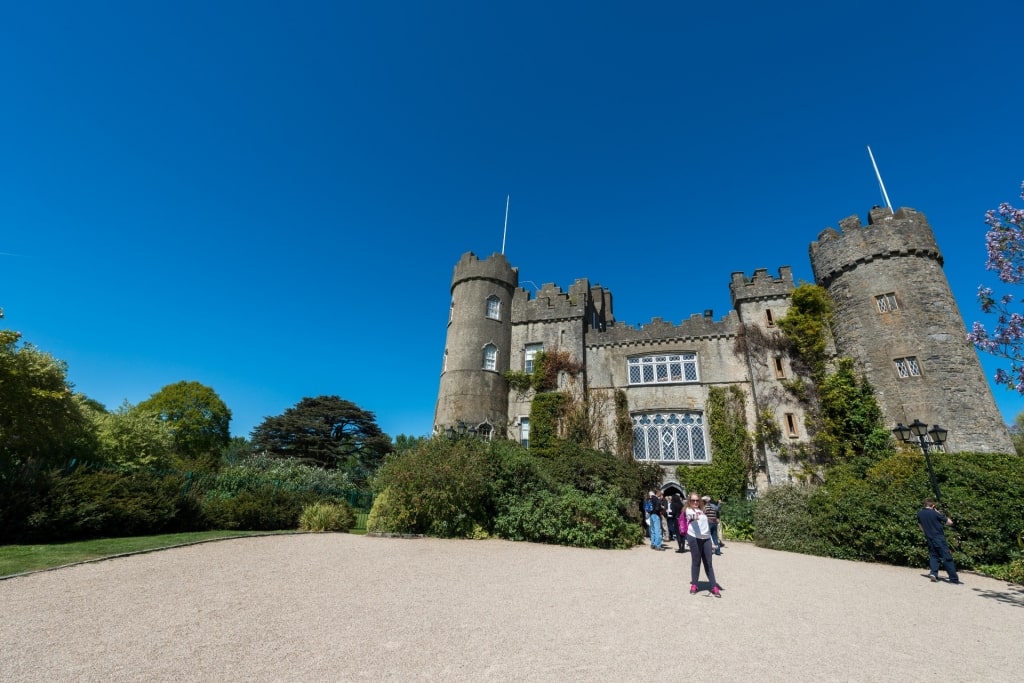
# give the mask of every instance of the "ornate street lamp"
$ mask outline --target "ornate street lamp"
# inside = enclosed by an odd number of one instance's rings
[[[919,446],[923,451],[930,480],[937,501],[941,503],[941,495],[930,459],[930,448],[936,446],[942,446],[946,441],[949,431],[936,424],[929,430],[927,424],[915,419],[908,427],[899,422],[892,431],[897,438],[906,443],[913,443]],[[932,438],[926,440],[926,435]]]

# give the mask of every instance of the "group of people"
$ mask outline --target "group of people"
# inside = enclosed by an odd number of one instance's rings
[[[721,554],[721,542],[718,535],[720,501],[712,501],[710,496],[700,496],[695,492],[689,493],[685,506],[679,494],[674,494],[667,498],[660,492],[651,491],[645,503],[645,521],[649,530],[652,550],[665,551],[668,546],[663,544],[663,534],[667,536],[669,541],[676,540],[678,544],[677,553],[685,552],[688,545],[691,555],[691,577],[690,594],[698,593],[698,581],[702,564],[710,586],[710,593],[716,597],[721,597],[721,591],[714,574],[712,556]]]
[[[651,491],[644,504],[645,520],[649,533],[652,549],[662,551],[668,548],[663,543],[663,534],[678,543],[678,553],[685,552],[688,545],[691,555],[691,577],[690,594],[697,594],[701,565],[710,584],[710,594],[721,598],[721,591],[714,574],[712,556],[721,554],[722,545],[718,533],[721,500],[713,501],[706,495],[702,497],[693,492],[688,495],[685,507],[678,493],[667,498],[660,492]],[[939,581],[940,563],[947,571],[949,583],[959,585],[960,581],[950,549],[944,535],[944,527],[953,525],[953,519],[937,510],[934,500],[926,499],[917,516],[919,525],[926,538],[929,556],[929,578],[934,582]]]

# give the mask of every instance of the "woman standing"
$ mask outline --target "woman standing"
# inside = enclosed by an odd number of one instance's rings
[[[697,584],[699,578],[701,562],[703,562],[705,572],[711,585],[711,594],[720,598],[721,593],[713,571],[712,560],[715,544],[711,537],[708,519],[702,508],[702,502],[700,496],[695,492],[691,492],[688,497],[688,503],[685,513],[688,521],[687,538],[689,545],[691,557],[691,579],[690,594],[696,594],[698,590]]]

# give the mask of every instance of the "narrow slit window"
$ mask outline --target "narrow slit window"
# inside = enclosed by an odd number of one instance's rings
[[[767,308],[765,311],[765,318],[767,327],[775,327],[775,322],[772,310]]]
[[[781,379],[785,378],[785,371],[782,356],[775,356],[773,360],[776,378]]]
[[[798,432],[796,418],[793,413],[786,413],[785,418],[787,434],[790,438],[795,438],[799,436]]]

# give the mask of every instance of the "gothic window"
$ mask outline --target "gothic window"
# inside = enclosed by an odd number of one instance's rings
[[[766,327],[775,327],[775,322],[772,310],[770,309],[766,309],[765,312]]]
[[[627,358],[627,364],[629,384],[634,385],[685,382],[698,382],[697,353],[681,353]]]
[[[775,356],[773,360],[774,367],[776,378],[781,379],[785,379],[785,371],[783,363],[783,360],[781,356]]]
[[[489,441],[493,440],[493,428],[489,423],[484,423],[478,426],[477,433],[478,437],[484,440]]]
[[[916,357],[907,357],[894,359],[896,370],[899,378],[917,377],[921,375],[920,367]]]
[[[894,292],[884,294],[875,296],[875,301],[879,312],[884,313],[896,311],[899,308],[896,296]]]
[[[706,463],[710,461],[703,423],[703,412],[667,412],[665,413],[644,413],[631,415],[633,427],[633,454],[635,459],[641,461]]]
[[[486,303],[486,317],[491,319],[500,320],[500,315],[501,301],[499,297],[492,295],[487,298]]]
[[[522,417],[520,420],[520,442],[524,447],[529,448],[530,422],[529,417]]]
[[[492,344],[487,344],[483,349],[483,358],[482,369],[486,370],[497,371],[497,360],[498,350],[496,346]]]
[[[796,438],[799,436],[795,414],[791,413],[785,413],[785,419],[787,434],[790,438]]]
[[[524,371],[527,373],[532,373],[534,369],[534,361],[537,353],[541,352],[543,349],[543,343],[535,343],[525,345],[524,362]]]

